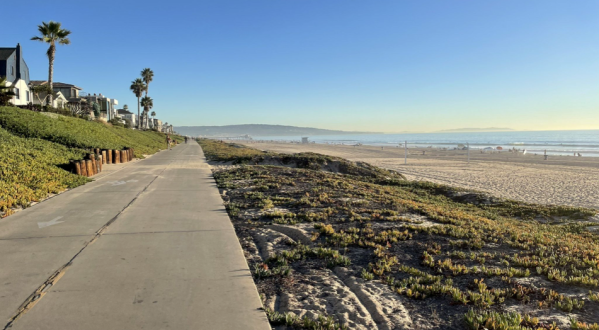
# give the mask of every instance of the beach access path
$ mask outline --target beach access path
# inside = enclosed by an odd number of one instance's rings
[[[194,140],[168,151],[162,151],[144,160],[108,167],[113,169],[90,183],[56,196],[0,221],[0,315],[4,329],[76,329],[81,330],[130,329],[271,329],[268,322],[241,247],[200,147]]]
[[[408,163],[404,165],[405,149],[398,146],[362,146],[268,142],[257,142],[229,141],[235,143],[240,143],[258,149],[285,153],[312,152],[345,158],[349,160],[366,162],[379,167],[395,170],[405,175],[410,180],[426,181],[490,193],[494,196],[540,204],[553,204],[586,207],[599,209],[599,157],[549,156],[546,161],[542,155],[529,154],[525,155],[507,152],[483,153],[471,150],[469,164],[466,150],[444,150],[432,148],[408,148]]]

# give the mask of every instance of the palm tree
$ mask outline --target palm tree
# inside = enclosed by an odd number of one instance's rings
[[[49,61],[49,72],[48,83],[50,91],[49,96],[49,104],[53,105],[53,68],[56,50],[56,43],[63,45],[71,44],[68,35],[72,32],[61,28],[61,23],[52,21],[47,22],[42,22],[42,25],[38,25],[40,36],[31,37],[31,40],[43,42],[50,45],[48,49],[47,54]]]
[[[1,77],[0,80],[0,106],[6,106],[10,105],[10,102],[15,95],[16,95],[13,90],[13,87],[7,87],[6,84],[7,80],[6,77]]]
[[[150,68],[146,68],[142,70],[141,75],[144,82],[146,84],[145,95],[148,96],[148,91],[150,82],[152,82],[154,74],[152,70]]]
[[[152,123],[152,124],[154,128],[154,124],[156,113],[155,111],[152,111],[151,115],[153,120]]]
[[[143,106],[145,115],[146,128],[148,128],[148,117],[149,111],[153,106],[153,102],[152,98],[148,97],[149,96],[144,96],[141,100],[141,105]]]
[[[143,92],[146,88],[145,84],[144,83],[141,78],[136,78],[132,83],[130,87],[130,89],[135,95],[138,99],[138,119],[137,128],[140,129],[140,123],[141,119],[140,114],[140,99],[142,96]]]

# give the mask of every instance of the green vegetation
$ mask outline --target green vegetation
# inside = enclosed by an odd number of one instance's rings
[[[208,160],[228,162],[230,161],[238,164],[247,163],[257,156],[263,156],[268,153],[240,145],[235,144],[223,143],[218,141],[206,139],[199,139],[198,142],[201,146],[205,156]]]
[[[532,311],[550,310],[556,313],[572,313],[590,324],[579,322],[571,324],[574,329],[594,328],[599,320],[595,311],[599,310],[599,246],[596,235],[586,230],[586,219],[597,214],[596,210],[575,207],[545,206],[505,200],[493,199],[488,203],[475,203],[455,198],[455,189],[436,184],[398,180],[373,180],[368,176],[332,173],[313,166],[305,168],[254,165],[235,167],[214,173],[219,188],[226,189],[225,202],[238,231],[274,224],[313,223],[312,241],[314,246],[298,246],[291,250],[279,252],[264,263],[267,268],[286,266],[294,273],[297,267],[345,266],[364,280],[380,280],[395,292],[408,298],[417,306],[421,300],[431,304],[452,304],[456,313],[464,314],[466,306],[472,310],[465,316],[469,329],[556,329],[555,325],[515,313],[502,313],[507,307],[525,305]],[[211,141],[200,140],[209,158],[236,163],[272,155],[249,148]],[[592,289],[587,298],[572,297],[568,292],[568,286]],[[533,278],[540,280],[533,285],[520,279]]]
[[[80,149],[71,149],[61,145],[44,140],[23,138],[12,135],[0,127],[0,215],[5,216],[11,214],[11,208],[16,206],[27,207],[31,202],[41,200],[49,194],[56,193],[68,188],[72,188],[90,181],[88,178],[72,174],[58,167],[59,165],[68,164],[69,160],[83,158],[85,151]]]
[[[315,320],[305,316],[302,318],[290,312],[284,313],[275,312],[269,309],[265,309],[268,319],[272,325],[284,325],[288,327],[312,330],[349,330],[346,326],[336,323],[332,317],[319,315]]]
[[[10,87],[6,87],[7,81],[6,77],[0,77],[0,106],[6,106],[10,104],[10,100],[16,95],[13,90],[14,89]]]

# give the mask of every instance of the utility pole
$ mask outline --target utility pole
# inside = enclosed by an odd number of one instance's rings
[[[467,150],[468,164],[470,161],[470,151],[469,144],[467,141]]]

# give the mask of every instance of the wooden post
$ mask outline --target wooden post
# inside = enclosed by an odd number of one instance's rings
[[[94,151],[95,154],[98,155],[100,151],[100,149],[99,148],[95,148]]]
[[[106,150],[102,150],[101,154],[102,158],[102,164],[106,164]]]
[[[107,162],[105,163],[109,164],[112,164],[113,162],[113,152],[110,148],[108,151],[107,149]]]
[[[85,160],[81,160],[79,161],[78,161],[82,176],[88,176],[87,173],[86,161]]]
[[[87,158],[86,162],[87,164],[87,160],[91,161],[91,167],[89,167],[87,168],[88,174],[88,176],[91,176],[95,174],[94,172],[95,165],[94,161],[95,155],[94,153],[89,153],[88,155],[87,153]]]
[[[124,163],[128,162],[128,159],[126,154],[126,150],[121,150],[121,162]]]
[[[102,155],[98,155],[99,159],[97,162],[98,166],[98,173],[102,172],[102,167],[103,159]]]
[[[93,170],[93,161],[90,159],[86,160],[85,159],[86,164],[87,174],[88,177],[90,177],[94,175]]]
[[[81,175],[81,171],[79,166],[78,161],[71,160],[70,162],[73,174]]]
[[[128,149],[127,152],[128,150],[129,161],[132,161],[133,160],[133,156],[132,149]]]
[[[91,161],[92,171],[92,175],[98,174],[97,173],[97,166],[96,162],[94,158],[92,158]]]
[[[96,154],[92,155],[92,163],[94,175],[98,173],[97,166],[97,160],[95,155]]]
[[[131,155],[131,160],[135,159],[134,158],[134,149],[132,149],[134,148],[130,149]]]
[[[120,162],[120,151],[118,150],[114,150],[114,158],[113,156],[114,162],[112,163],[116,164],[119,164]]]
[[[92,175],[93,175],[97,174],[97,167],[96,162],[94,158],[92,158],[91,161],[92,171]]]

